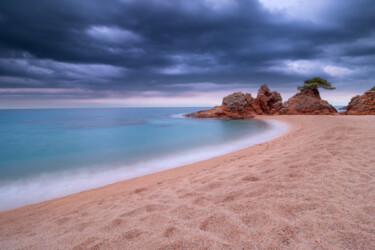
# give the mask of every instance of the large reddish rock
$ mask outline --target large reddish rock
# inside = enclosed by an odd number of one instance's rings
[[[186,117],[197,118],[222,118],[243,119],[247,119],[252,118],[256,115],[271,114],[276,114],[281,109],[282,105],[282,99],[280,94],[275,91],[271,92],[267,85],[263,85],[258,91],[257,98],[253,98],[250,93],[236,92],[223,98],[222,104],[221,106],[217,106],[211,109],[192,113],[185,115]]]
[[[342,112],[341,113],[341,114],[352,115],[375,115],[375,90],[370,90],[361,95],[360,95],[353,97],[346,108],[346,111]]]
[[[215,106],[214,108],[210,109],[187,114],[184,116],[194,118],[221,118],[242,119],[247,119],[252,118],[256,115],[255,111],[251,107],[250,103],[251,103],[253,99],[249,93],[236,92],[223,98],[222,105],[220,106]]]
[[[265,114],[275,114],[279,112],[279,111],[282,107],[282,99],[281,94],[275,91],[271,92],[267,85],[265,84],[263,85],[262,85],[258,92],[257,97],[254,104],[252,105],[256,111],[258,115]]]
[[[309,88],[298,93],[285,102],[283,106],[279,111],[280,114],[293,115],[325,115],[336,114],[337,110],[331,105],[326,101],[321,99],[318,89]]]

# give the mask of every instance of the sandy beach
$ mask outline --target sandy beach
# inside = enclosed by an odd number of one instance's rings
[[[192,164],[56,199],[11,210],[0,213],[0,249],[194,249],[343,249],[375,249],[375,116],[264,116],[256,119],[273,119],[288,123],[291,128],[289,132],[279,138],[235,152]]]

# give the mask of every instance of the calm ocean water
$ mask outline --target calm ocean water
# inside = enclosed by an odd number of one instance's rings
[[[205,159],[252,145],[275,137],[286,130],[285,126],[278,123],[246,120],[185,119],[181,114],[199,110],[203,108],[119,108],[117,109],[60,109],[38,110],[0,110],[0,201],[0,209],[5,209],[52,198],[103,185],[117,181]]]

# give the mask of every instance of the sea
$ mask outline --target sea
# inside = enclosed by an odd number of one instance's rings
[[[0,110],[0,211],[66,195],[147,174],[199,161],[240,149],[278,137],[287,130],[287,125],[274,121],[245,120],[197,119],[186,118],[182,115],[206,108],[121,108],[79,109],[46,109]]]

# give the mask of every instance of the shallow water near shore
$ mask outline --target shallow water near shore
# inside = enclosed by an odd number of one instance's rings
[[[273,121],[243,120],[185,119],[182,114],[199,110],[203,108],[120,108],[116,109],[67,109],[33,110],[0,110],[0,200],[1,198],[0,210],[7,209],[53,198],[162,170],[206,159],[253,145],[276,137],[287,130],[285,125]]]

